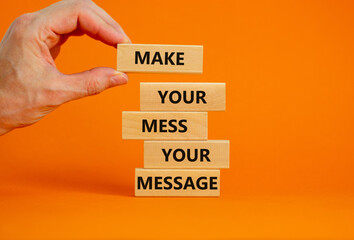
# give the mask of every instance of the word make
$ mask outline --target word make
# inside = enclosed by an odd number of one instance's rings
[[[117,44],[117,70],[125,72],[160,72],[193,73],[203,73],[203,46],[179,45],[167,45],[145,44]]]
[[[173,52],[169,53],[170,52],[162,52],[164,53],[156,52],[150,55],[150,51],[145,51],[143,55],[140,51],[135,51],[135,63],[136,65],[141,64],[152,65],[156,64],[165,65],[184,65],[183,59],[184,60],[183,54],[184,56],[184,52],[176,52],[178,53]],[[161,56],[161,55],[165,57],[161,57]]]

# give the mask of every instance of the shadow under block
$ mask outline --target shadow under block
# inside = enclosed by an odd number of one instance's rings
[[[203,46],[181,45],[167,45],[145,44],[117,44],[117,70],[124,72],[162,72],[185,73],[203,73]]]
[[[135,196],[220,196],[220,170],[204,170],[200,169],[196,170],[176,169],[145,169],[137,168],[135,171]]]
[[[140,83],[140,110],[143,111],[225,111],[226,101],[225,83]]]
[[[229,168],[229,140],[209,140],[207,141],[144,141],[144,168],[165,168],[163,169],[175,168],[179,169],[184,168],[200,168],[198,169],[207,168]]]
[[[127,111],[122,111],[122,139],[163,140],[207,140],[208,134],[208,116],[207,112],[149,112]]]

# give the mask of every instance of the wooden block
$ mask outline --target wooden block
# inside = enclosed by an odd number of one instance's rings
[[[173,168],[215,168],[229,168],[229,140],[210,140],[208,141],[144,141],[144,168],[166,168],[164,169]]]
[[[135,171],[135,196],[220,196],[220,170],[194,170],[168,169],[170,170],[162,169],[142,169],[137,168]]]
[[[203,73],[203,46],[179,45],[166,45],[144,44],[117,44],[117,70],[124,72],[163,72],[186,73]]]
[[[226,94],[225,89],[225,83],[140,83],[140,110],[145,111],[225,111]]]
[[[131,112],[122,111],[122,139],[128,139],[161,140],[165,139],[176,140],[206,140],[208,135],[207,116],[207,112],[139,112],[129,111]]]

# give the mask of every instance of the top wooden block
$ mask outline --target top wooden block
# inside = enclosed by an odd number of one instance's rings
[[[117,70],[124,72],[162,72],[185,73],[203,73],[203,46],[181,45],[165,45],[143,44],[117,44]]]

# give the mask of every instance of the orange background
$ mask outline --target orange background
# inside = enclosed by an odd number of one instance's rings
[[[189,44],[204,44],[204,73],[200,75],[160,74],[131,74],[128,85],[109,90],[99,95],[66,104],[35,125],[6,134],[0,138],[0,239],[88,239],[187,238],[226,239],[237,238],[260,239],[289,238],[324,239],[354,238],[354,1],[138,1],[96,0],[97,4],[103,8],[121,24],[134,43]],[[143,167],[143,141],[121,140],[121,111],[139,111],[139,83],[151,81],[206,82],[227,82],[227,112],[210,112],[209,117],[209,139],[231,140],[231,169],[221,170],[221,198],[134,198],[134,168]],[[72,73],[98,66],[116,66],[116,49],[85,37],[73,37],[65,44],[56,62],[59,69],[65,73]],[[0,37],[4,34],[11,22],[22,13],[35,11],[48,5],[51,1],[32,0],[28,1],[11,1],[1,4]]]

